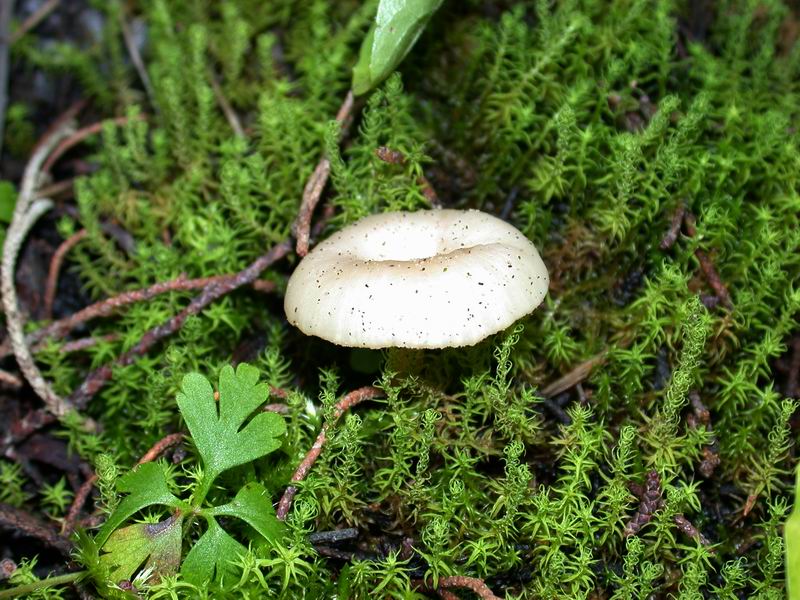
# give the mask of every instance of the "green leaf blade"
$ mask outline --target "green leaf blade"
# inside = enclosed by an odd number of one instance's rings
[[[234,557],[247,551],[245,547],[235,540],[222,529],[214,518],[208,518],[209,527],[207,531],[203,534],[184,559],[181,569],[181,573],[187,582],[197,585],[201,585],[213,579],[221,582],[226,575],[235,576],[232,565]]]
[[[236,517],[246,522],[268,541],[274,541],[280,538],[284,531],[284,524],[275,517],[275,511],[271,503],[270,495],[264,486],[258,483],[253,482],[247,484],[240,489],[233,501],[227,504],[216,507],[210,512],[215,516],[229,516]]]
[[[128,493],[100,529],[96,537],[97,543],[101,546],[106,542],[113,531],[127,519],[140,510],[153,505],[164,505],[179,509],[182,505],[181,501],[171,492],[167,483],[165,468],[161,462],[149,462],[141,465],[128,473],[120,479],[117,487],[119,491]]]
[[[411,49],[432,16],[442,3],[442,0],[381,0],[374,22],[362,44],[358,61],[353,70],[352,91],[357,95],[365,93],[379,84],[395,69]]]

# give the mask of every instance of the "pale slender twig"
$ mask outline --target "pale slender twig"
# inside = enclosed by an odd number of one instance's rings
[[[46,285],[44,303],[44,313],[46,319],[51,319],[53,308],[58,281],[58,277],[65,257],[68,252],[72,248],[85,238],[88,233],[86,229],[82,229],[77,232],[65,240],[56,250],[51,260]]]
[[[605,351],[579,364],[566,374],[557,380],[552,382],[540,390],[540,394],[546,398],[553,397],[583,381],[589,376],[594,367],[601,363],[605,360]]]
[[[103,121],[82,128],[74,132],[60,143],[53,151],[47,159],[42,168],[42,172],[49,173],[52,167],[59,158],[70,149],[90,136],[101,132],[104,126],[107,121]],[[129,117],[118,117],[110,120],[117,125],[123,125],[129,122]],[[138,119],[146,120],[146,115],[138,115]]]
[[[14,7],[14,0],[4,0],[0,5],[0,155],[2,155],[2,143],[4,135],[4,129],[7,99],[8,78],[9,66],[9,48],[11,43],[13,43],[13,38],[9,39],[9,29]]]
[[[23,22],[13,33],[10,38],[10,44],[13,45],[26,34],[34,28],[52,12],[57,8],[61,0],[48,0],[27,18]],[[13,0],[9,3],[13,5]]]
[[[291,479],[292,485],[288,486],[280,500],[276,513],[278,519],[283,520],[287,517],[298,488],[293,484],[298,483],[304,479],[320,455],[327,438],[327,433],[332,423],[325,423],[311,448],[297,468]],[[334,407],[334,422],[346,411],[363,401],[383,396],[383,391],[370,385],[353,391],[342,398]]]
[[[137,47],[128,23],[122,10],[119,15],[121,29],[125,45],[132,63],[142,83],[146,93],[154,110],[158,110],[158,105],[155,101],[155,92],[140,53]]]
[[[319,201],[323,190],[327,182],[330,172],[330,162],[328,158],[323,156],[315,168],[304,189],[303,196],[299,212],[293,227],[296,239],[296,253],[303,258],[309,251],[311,219],[313,212]],[[344,128],[345,124],[350,120],[354,99],[353,93],[349,90],[336,116],[336,120]]]
[[[23,383],[21,379],[15,375],[3,370],[0,370],[0,383],[1,383],[7,386],[17,388],[21,387]]]
[[[57,144],[72,132],[72,126],[68,123],[62,123],[34,152],[25,170],[12,219],[3,247],[2,262],[0,266],[0,287],[2,291],[3,306],[6,316],[8,335],[12,348],[23,375],[37,394],[44,402],[48,410],[58,417],[62,416],[72,409],[72,405],[57,395],[46,381],[36,365],[25,339],[23,317],[19,308],[14,279],[15,268],[18,255],[27,233],[39,217],[53,205],[49,200],[36,198],[35,191],[38,185],[42,163]]]
[[[209,70],[209,78],[214,95],[230,126],[236,136],[242,139],[246,139],[246,135],[239,118],[232,106],[225,96],[217,78],[213,71]]]

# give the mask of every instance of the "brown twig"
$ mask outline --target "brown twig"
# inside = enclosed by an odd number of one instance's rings
[[[640,497],[640,505],[636,513],[626,525],[624,531],[626,537],[637,534],[641,529],[645,525],[651,520],[654,514],[663,505],[660,475],[655,471],[650,471],[647,475],[645,486],[637,490],[638,486],[630,486],[633,493]]]
[[[55,148],[42,167],[42,172],[49,173],[53,166],[63,154],[89,137],[100,132],[108,121],[103,121],[82,128],[75,131]],[[109,120],[117,125],[123,125],[129,122],[129,117],[119,117]],[[139,115],[135,118],[145,120],[146,115]]]
[[[82,229],[69,237],[61,243],[53,255],[49,268],[48,277],[46,284],[44,303],[44,312],[46,320],[51,318],[57,287],[59,273],[65,257],[70,250],[86,237],[88,233],[86,229]]]
[[[686,211],[686,205],[682,201],[678,206],[672,218],[670,227],[667,233],[662,240],[659,247],[663,250],[667,250],[673,246],[677,240]]]
[[[23,381],[19,377],[8,372],[0,369],[0,384],[2,384],[9,387],[18,388],[23,385]]]
[[[119,15],[120,26],[123,38],[126,48],[132,63],[143,85],[146,94],[150,100],[150,103],[154,110],[158,111],[158,105],[153,87],[146,68],[126,18],[124,12],[120,10]]]
[[[74,529],[80,513],[98,478],[97,474],[92,474],[78,489],[71,505],[63,522],[61,531],[62,535],[69,535]]]
[[[171,447],[176,445],[182,441],[184,437],[183,433],[178,432],[176,433],[170,434],[158,441],[137,461],[136,466],[155,460],[161,456],[165,451]]]
[[[213,71],[209,70],[209,78],[214,95],[230,126],[236,136],[242,139],[246,139],[246,134],[239,118],[232,106],[228,101],[216,76]]]
[[[10,24],[14,9],[14,0],[7,0],[0,5],[0,156],[2,153],[2,143],[4,136],[4,129],[6,110],[8,95],[9,59],[9,49],[12,42],[13,44],[13,37],[9,38],[9,32]]]
[[[13,420],[3,437],[0,448],[0,454],[7,457],[12,451],[14,445],[25,440],[35,432],[48,425],[53,423],[56,419],[53,414],[43,409],[36,409],[28,412],[23,418]]]
[[[555,381],[552,382],[539,391],[544,398],[551,398],[561,393],[583,381],[589,376],[594,367],[605,361],[606,352],[594,356],[579,364],[566,374]]]
[[[294,484],[301,482],[306,476],[313,466],[320,454],[327,438],[327,433],[331,424],[325,423],[322,427],[314,443],[292,476],[291,483],[286,489],[280,500],[276,513],[277,518],[284,521],[288,515],[293,499],[297,492],[297,488]],[[335,404],[333,416],[334,422],[346,411],[363,401],[383,396],[383,390],[370,386],[351,391]]]
[[[273,403],[262,406],[262,410],[265,412],[273,412],[286,415],[289,414],[290,409],[287,405],[279,403]]]
[[[272,248],[269,252],[255,260],[252,264],[234,275],[218,279],[203,289],[202,293],[193,299],[186,308],[160,325],[152,328],[145,333],[136,345],[112,362],[92,371],[70,397],[70,401],[77,407],[84,407],[112,376],[114,367],[131,365],[138,357],[143,355],[156,343],[178,331],[189,317],[198,314],[214,301],[235,290],[256,280],[264,270],[285,256],[291,249],[290,243],[286,240]]]
[[[296,252],[301,258],[308,254],[310,239],[311,219],[328,179],[330,172],[330,162],[328,158],[323,156],[315,168],[305,186],[298,215],[294,224],[293,229],[296,239]],[[353,93],[349,90],[336,116],[336,120],[341,126],[340,130],[344,131],[350,119],[354,100]]]
[[[405,164],[407,160],[406,156],[401,152],[384,146],[380,146],[375,151],[376,156],[382,161],[390,164],[401,165]],[[429,180],[422,174],[417,177],[417,183],[420,187],[422,193],[428,201],[431,206],[435,208],[441,208],[441,203],[435,190]]]
[[[119,309],[130,304],[147,301],[159,295],[171,292],[203,289],[212,284],[226,281],[239,275],[235,273],[194,279],[187,279],[182,275],[171,281],[157,283],[147,288],[125,292],[113,297],[95,303],[29,334],[26,339],[29,344],[36,349],[40,348],[40,343],[49,338],[57,339],[63,337],[75,328],[89,320],[110,316]],[[274,291],[276,285],[272,282],[257,280],[252,283],[253,287],[262,292]],[[10,348],[5,340],[0,346],[0,359],[9,354]]]
[[[470,589],[476,595],[483,600],[501,600],[491,590],[482,579],[472,577],[460,576],[443,577],[439,581],[439,589],[458,588]]]
[[[729,308],[733,307],[730,295],[726,287],[717,273],[715,266],[708,254],[698,247],[694,253],[709,284],[722,303]],[[696,233],[695,216],[687,210],[684,215],[684,223],[687,233],[691,237],[695,237]]]
[[[61,0],[49,0],[43,4],[27,18],[20,25],[13,33],[10,38],[10,44],[13,45],[26,34],[34,28],[48,16],[52,12],[57,8]],[[13,5],[13,1],[9,4]]]
[[[69,540],[59,535],[49,524],[22,510],[0,502],[0,528],[23,534],[37,539],[48,546],[57,550],[65,556],[69,556],[73,546]]]
[[[678,514],[673,517],[673,519],[679,530],[688,536],[698,540],[703,545],[709,545],[710,543],[708,539],[682,514]]]
[[[87,349],[102,342],[110,342],[118,340],[120,335],[112,333],[97,337],[87,337],[64,343],[60,350],[62,353],[66,354]]]

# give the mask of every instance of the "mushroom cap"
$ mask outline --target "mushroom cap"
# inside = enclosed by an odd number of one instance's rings
[[[438,209],[413,212],[390,212],[366,217],[344,228],[316,246],[299,264],[288,282],[284,306],[288,321],[306,334],[317,336],[342,346],[372,348],[400,347],[411,348],[440,348],[472,345],[504,329],[536,308],[546,295],[549,282],[548,272],[536,248],[518,229],[491,215],[475,210]]]

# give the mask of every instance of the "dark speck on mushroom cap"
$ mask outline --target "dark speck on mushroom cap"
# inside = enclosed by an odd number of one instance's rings
[[[446,209],[387,213],[367,217],[339,231],[313,249],[298,265],[287,286],[285,309],[289,321],[304,332],[345,346],[376,348],[390,347],[435,348],[471,345],[505,328],[537,307],[546,295],[549,282],[547,270],[533,244],[513,226],[487,213]]]

